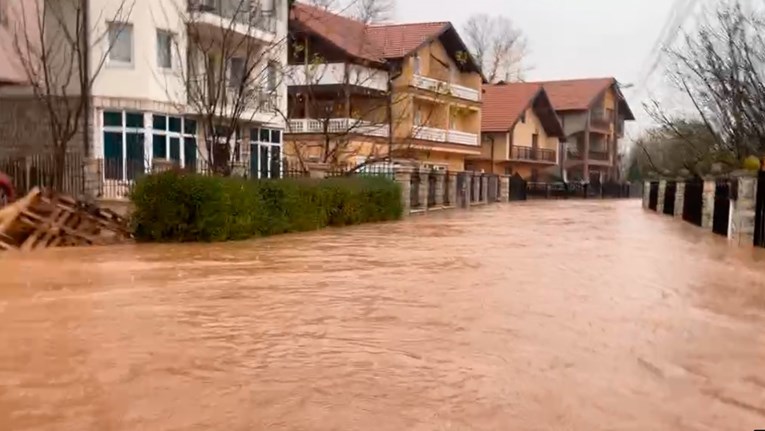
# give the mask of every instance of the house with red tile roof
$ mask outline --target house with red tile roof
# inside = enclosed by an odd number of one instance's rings
[[[467,168],[471,170],[499,174],[518,174],[528,180],[535,181],[558,164],[561,141],[566,135],[545,89],[538,83],[499,83],[484,85],[483,90],[481,155],[468,157]]]
[[[371,25],[306,4],[296,3],[291,13],[286,80],[288,84],[288,126],[285,136],[285,156],[320,162],[361,162],[377,159],[415,159],[423,166],[439,169],[464,170],[465,157],[481,155],[480,136],[483,75],[453,25],[447,22],[437,22],[385,25]]]
[[[581,180],[592,182],[602,182],[608,179],[619,179],[619,170],[620,156],[618,150],[618,139],[624,136],[624,122],[634,120],[634,116],[615,78],[596,78],[538,82],[533,84],[540,85],[545,89],[561,121],[565,134],[566,150],[562,158],[564,178],[570,181]]]

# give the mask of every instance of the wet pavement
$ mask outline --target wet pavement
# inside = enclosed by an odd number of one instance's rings
[[[0,430],[588,430],[751,430],[765,425],[765,250],[738,247],[695,227],[641,210],[639,201],[546,201],[506,205],[412,218],[405,221],[226,244],[139,246],[50,251],[32,256],[1,256],[0,268]]]

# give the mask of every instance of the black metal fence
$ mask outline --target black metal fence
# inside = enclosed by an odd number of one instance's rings
[[[516,173],[509,180],[509,201],[521,201],[527,199],[527,193],[526,182],[520,175]]]
[[[11,157],[0,159],[0,170],[10,177],[17,195],[25,194],[35,187],[54,189],[61,192],[75,196],[83,195],[85,189],[84,164],[84,157],[78,153],[65,154],[58,162],[52,154],[41,154],[19,157]],[[56,172],[60,172],[60,183],[56,184]]]
[[[667,181],[665,188],[665,192],[663,206],[663,213],[666,215],[674,216],[675,211],[675,207],[677,184],[675,181]]]
[[[698,226],[702,226],[703,193],[704,181],[700,178],[697,177],[690,180],[685,183],[683,213],[683,220]]]
[[[430,172],[427,178],[428,182],[427,197],[427,204],[429,208],[436,206],[436,200],[437,178],[435,172]]]
[[[760,247],[765,247],[765,171],[760,171],[758,175],[757,195],[755,205],[755,216],[754,239],[754,245]]]
[[[420,172],[416,171],[412,173],[410,183],[410,206],[412,209],[416,209],[420,208],[421,204],[420,200],[419,191],[421,181],[421,177]]]
[[[454,189],[455,185],[456,178],[454,174],[448,171],[444,175],[443,194],[443,198],[444,206],[450,206],[454,204],[452,201],[451,192]]]
[[[650,184],[649,193],[648,206],[650,210],[657,211],[658,206],[658,202],[659,182],[651,182]]]
[[[730,214],[731,192],[731,181],[727,179],[717,179],[715,186],[715,190],[713,216],[713,232],[722,236],[728,236]]]

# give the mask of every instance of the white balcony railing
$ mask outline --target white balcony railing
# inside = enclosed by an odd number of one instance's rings
[[[296,65],[291,65],[287,67],[286,78],[288,85],[298,86],[315,85],[333,85],[346,84],[383,91],[386,91],[388,87],[388,76],[387,72],[367,67],[342,63],[328,63],[326,64]]]
[[[475,146],[479,146],[478,135],[454,130],[447,130],[421,126],[416,126],[414,137],[417,139],[439,142],[443,142],[466,145]]]
[[[369,136],[389,137],[389,125],[382,123],[375,123],[358,119],[346,118],[333,118],[331,119],[290,119],[286,133],[300,133],[321,134],[325,133],[342,134],[357,134]]]
[[[251,33],[251,30],[258,30],[272,34],[276,32],[277,21],[274,10],[262,9],[256,4],[239,0],[188,0],[188,7],[189,13],[198,15],[193,17],[191,23],[207,24],[217,26],[223,26],[242,33]],[[234,22],[233,26],[222,20],[230,20]]]
[[[480,101],[480,90],[474,89],[460,85],[451,83],[420,75],[414,75],[413,77],[412,84],[414,87],[433,92],[450,94],[455,97],[462,99],[473,101]]]

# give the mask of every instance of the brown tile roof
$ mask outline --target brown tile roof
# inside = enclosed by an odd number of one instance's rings
[[[592,79],[583,79],[552,81],[535,82],[544,87],[555,109],[559,111],[574,110],[588,110],[596,98],[609,87],[617,83],[614,78],[594,78]]]
[[[518,120],[521,115],[532,103],[542,89],[542,85],[535,83],[509,83],[507,84],[495,84],[482,86],[484,93],[482,98],[481,127],[483,132],[504,132],[509,130]]]
[[[447,22],[429,22],[427,23],[419,23],[392,25],[374,26],[369,27],[369,31],[372,43],[380,47],[384,58],[400,58],[405,56],[418,48],[424,43],[436,37],[446,30],[451,25]]]
[[[292,18],[313,32],[320,35],[339,48],[353,56],[372,61],[381,62],[387,59],[402,58],[413,51],[429,40],[435,38],[452,26],[447,22],[436,22],[390,25],[376,25],[370,26],[356,20],[336,14],[314,6],[295,2],[292,11]]]

